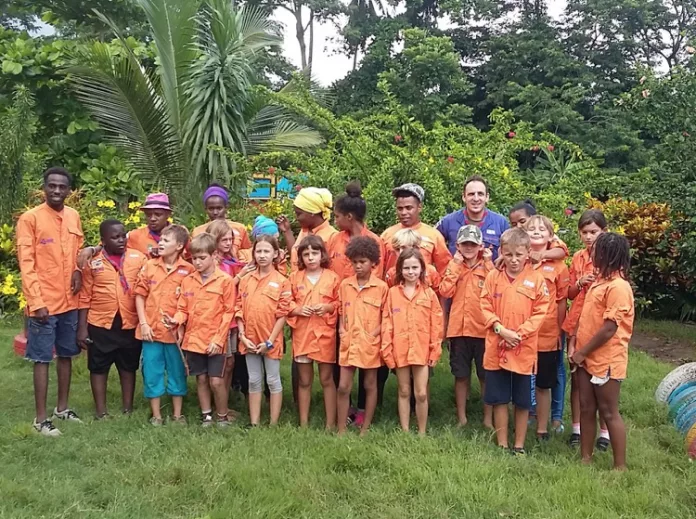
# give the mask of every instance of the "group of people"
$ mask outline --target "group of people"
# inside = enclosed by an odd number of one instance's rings
[[[170,223],[172,210],[166,193],[150,194],[142,207],[148,225],[127,233],[121,221],[107,220],[100,225],[101,244],[85,247],[79,215],[63,203],[71,188],[71,174],[59,167],[44,172],[45,203],[22,214],[17,225],[17,249],[29,317],[26,357],[34,363],[35,430],[50,437],[60,434],[47,412],[48,364],[57,357],[58,399],[52,414],[54,419],[80,421],[68,404],[72,359],[85,348],[97,419],[109,418],[105,394],[109,370],[115,363],[121,381],[123,413],[132,412],[136,373],[141,368],[145,396],[150,400],[152,425],[162,426],[161,397],[172,397],[171,423],[187,423],[182,411],[188,376],[195,376],[202,426],[228,426],[236,417],[228,405],[231,386],[246,394],[251,426],[259,425],[265,384],[272,425],[278,421],[282,405],[281,358],[292,351],[293,392],[301,427],[308,424],[315,362],[323,392],[326,428],[342,434],[352,422],[366,435],[390,373],[396,374],[400,426],[406,431],[414,409],[419,433],[426,434],[430,380],[447,338],[458,422],[465,426],[472,368],[476,369],[484,401],[483,426],[495,430],[498,446],[522,455],[531,411],[535,416],[538,441],[548,441],[551,432],[561,433],[566,381],[565,354],[571,370],[572,445],[580,445],[583,462],[591,462],[594,448],[612,448],[615,468],[625,469],[626,434],[618,406],[621,381],[625,378],[634,316],[633,292],[627,280],[631,261],[626,238],[608,231],[603,213],[593,209],[583,212],[577,225],[583,245],[567,267],[568,247],[554,234],[554,224],[527,200],[512,208],[508,219],[486,208],[490,193],[483,177],[471,176],[463,185],[463,208],[446,216],[433,228],[419,220],[426,193],[418,184],[405,184],[392,190],[399,222],[377,236],[365,226],[367,207],[358,183],[350,183],[336,201],[326,188],[302,188],[294,199],[294,216],[301,230],[295,238],[288,218],[256,217],[250,240],[245,226],[227,219],[228,192],[217,184],[207,188],[203,200],[210,222],[192,230]],[[514,441],[508,442],[509,404],[514,406]],[[359,373],[357,402],[351,396],[356,369]],[[285,343],[285,324],[290,328],[291,340]],[[279,245],[281,234],[288,252]]]

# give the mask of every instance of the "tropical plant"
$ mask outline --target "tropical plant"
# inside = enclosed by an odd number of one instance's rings
[[[226,148],[242,154],[281,147],[287,149],[315,146],[322,142],[320,135],[306,126],[293,121],[287,112],[272,104],[262,89],[256,87],[255,59],[264,50],[280,43],[267,16],[260,10],[248,7],[237,8],[227,0],[138,0],[150,25],[157,60],[151,65],[141,60],[132,52],[116,26],[103,16],[104,22],[110,24],[121,45],[120,52],[114,53],[111,45],[95,42],[78,50],[75,57],[77,64],[67,69],[78,97],[107,133],[108,137],[146,181],[166,186],[177,199],[179,207],[190,206],[190,194],[200,190],[210,182],[217,181],[236,187],[247,180],[236,177],[234,161],[215,150]]]

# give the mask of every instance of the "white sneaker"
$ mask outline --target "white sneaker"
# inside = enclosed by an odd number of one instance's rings
[[[40,423],[35,419],[32,425],[33,425],[34,429],[38,432],[43,436],[52,437],[59,437],[62,433],[55,427],[50,419],[47,419]]]
[[[68,408],[60,412],[58,412],[57,408],[54,408],[53,417],[58,419],[75,422],[79,423],[83,423],[82,421],[74,411]]]

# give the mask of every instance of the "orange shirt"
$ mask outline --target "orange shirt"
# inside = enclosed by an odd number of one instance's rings
[[[439,286],[441,282],[441,276],[432,264],[426,264],[425,279],[425,285],[432,288],[439,296]],[[384,280],[390,288],[396,285],[396,267],[394,266],[387,271]]]
[[[339,232],[331,226],[328,220],[325,220],[322,224],[315,228],[310,230],[305,229],[301,229],[293,246],[290,252],[291,256],[290,261],[291,272],[294,272],[298,270],[298,261],[297,250],[302,240],[309,235],[317,235],[323,240],[325,245],[327,246],[332,236]]]
[[[493,262],[480,260],[470,267],[465,264],[458,264],[451,260],[447,267],[439,287],[440,296],[444,298],[452,298],[450,313],[447,330],[447,337],[467,337],[486,338],[486,327],[480,304],[481,294],[486,276],[494,269]]]
[[[135,306],[135,294],[134,290],[137,283],[139,272],[147,260],[146,256],[140,252],[132,249],[126,249],[123,258],[122,271],[129,288],[125,289],[122,283],[118,272],[105,256],[103,251],[94,257],[83,270],[83,285],[80,293],[79,304],[79,309],[88,309],[87,322],[94,326],[110,329],[117,313],[121,316],[123,329],[135,329],[139,323]]]
[[[266,341],[270,336],[277,320],[287,316],[290,307],[292,294],[289,280],[275,269],[261,279],[257,270],[241,279],[239,286],[240,297],[236,301],[235,318],[243,320],[245,336],[256,344]],[[281,359],[283,355],[283,336],[282,331],[274,340],[272,350],[266,354],[273,359]],[[247,354],[246,346],[240,341],[238,346],[240,354]]]
[[[628,354],[628,346],[633,331],[634,315],[634,299],[632,289],[628,281],[617,275],[609,279],[598,279],[588,290],[577,332],[576,350],[581,350],[600,329],[606,320],[615,322],[618,326],[616,333],[604,344],[586,356],[584,367],[588,373],[594,376],[601,377],[609,376],[613,379],[624,380],[627,374]]]
[[[149,257],[152,257],[152,252],[153,250],[157,251],[159,243],[150,232],[148,226],[144,226],[128,232],[127,239],[127,247],[131,249],[137,250]]]
[[[367,284],[360,289],[356,276],[349,277],[341,283],[339,290],[339,315],[341,316],[339,366],[372,369],[381,367],[381,341],[380,334],[383,308],[386,302],[387,293],[389,289],[385,283],[372,274]]]
[[[84,244],[84,238],[79,215],[74,209],[66,207],[60,212],[55,211],[44,203],[24,213],[20,218],[16,226],[17,253],[22,282],[22,290],[27,302],[27,308],[31,316],[40,308],[47,308],[49,315],[55,315],[77,309],[79,296],[72,294],[71,285],[72,274],[76,269],[77,254]]]
[[[402,283],[389,289],[382,318],[381,337],[382,341],[381,354],[386,365],[391,369],[412,366],[433,366],[439,361],[442,351],[441,345],[443,333],[444,317],[438,298],[433,289],[419,284],[411,298],[406,295]]]
[[[183,279],[180,289],[181,294],[178,299],[177,310],[174,319],[179,323],[185,326],[184,338],[181,346],[183,350],[205,354],[210,344],[213,343],[226,349],[231,321],[234,317],[234,305],[236,293],[235,286],[232,278],[216,267],[212,274],[204,282],[199,272],[194,272]]]
[[[176,343],[176,330],[166,328],[162,321],[163,315],[172,316],[176,313],[178,300],[181,292],[181,285],[185,277],[194,272],[192,265],[180,257],[168,272],[162,258],[156,258],[148,260],[140,271],[134,290],[135,295],[145,297],[146,320],[152,331],[154,341],[165,343]],[[139,325],[136,329],[136,338],[142,339],[142,333]]]
[[[291,274],[289,280],[292,296],[289,308],[289,313],[298,307],[322,304],[334,304],[334,311],[320,316],[314,314],[309,317],[299,316],[289,316],[287,320],[288,324],[292,329],[292,348],[294,357],[306,355],[311,359],[317,362],[328,363],[336,363],[336,324],[338,312],[338,289],[341,281],[336,273],[328,269],[324,269],[315,285],[307,278],[305,270],[299,270]]]
[[[236,257],[239,251],[243,249],[251,249],[251,244],[246,227],[241,223],[235,222],[231,220],[227,220],[228,225],[232,228],[234,237],[233,248],[233,255]],[[194,228],[191,234],[191,238],[192,238],[206,231],[207,227],[213,222],[210,221]]]
[[[534,266],[535,270],[541,273],[545,280],[549,293],[549,305],[547,314],[539,330],[538,337],[538,352],[544,352],[555,351],[559,349],[558,339],[561,333],[558,323],[558,302],[566,299],[568,295],[569,279],[569,272],[563,260],[555,260],[553,261],[545,261]]]
[[[481,295],[481,307],[487,330],[484,357],[484,368],[490,370],[504,369],[512,372],[526,375],[536,373],[538,332],[547,314],[549,303],[549,293],[543,276],[528,264],[512,281],[504,270],[492,270],[486,278]],[[501,338],[492,330],[496,322],[508,329],[516,332],[523,338],[517,348],[509,349],[502,345]]]
[[[569,283],[571,286],[576,284],[581,277],[594,273],[594,268],[590,253],[588,249],[582,249],[574,254],[569,270]],[[572,302],[569,310],[562,327],[564,331],[571,335],[575,335],[587,292],[589,286],[583,288],[578,294]]]
[[[442,234],[434,228],[421,222],[415,226],[409,228],[421,236],[421,243],[420,248],[426,264],[433,264],[438,272],[442,273],[452,258]],[[392,246],[392,240],[395,234],[400,230],[408,228],[399,223],[387,229],[382,233],[381,237],[385,245],[387,253],[387,257],[383,267],[387,270],[396,265],[397,255]]]
[[[564,241],[560,239],[557,235],[554,235],[552,239],[550,241],[547,247],[547,249],[559,248],[563,250],[565,252],[566,258],[569,254],[569,251],[567,246]]]
[[[331,269],[343,280],[354,275],[351,260],[344,254],[351,237],[346,231],[339,231],[332,235],[326,245],[331,261]],[[385,246],[381,238],[363,226],[360,236],[366,236],[375,240],[379,246],[380,252],[380,263],[372,270],[381,280],[384,276],[384,263],[386,252]]]

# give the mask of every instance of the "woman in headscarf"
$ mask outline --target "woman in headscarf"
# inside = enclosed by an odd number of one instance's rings
[[[210,222],[218,219],[222,220],[226,220],[229,201],[229,194],[225,188],[218,184],[211,184],[204,193],[203,198],[204,207],[209,220],[209,222],[201,225],[193,229],[192,233],[192,237],[205,232]],[[234,237],[232,252],[233,257],[238,257],[241,250],[250,249],[251,245],[246,228],[243,224],[229,220],[227,221],[233,231]]]

